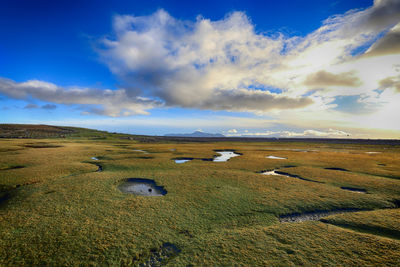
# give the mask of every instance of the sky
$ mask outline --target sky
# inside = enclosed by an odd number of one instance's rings
[[[400,0],[365,0],[219,1],[44,1],[0,0],[0,123],[25,123],[73,126],[136,134],[161,135],[172,133],[188,133],[196,130],[233,136],[353,138],[400,138]]]

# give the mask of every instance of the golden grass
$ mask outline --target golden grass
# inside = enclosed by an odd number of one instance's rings
[[[326,218],[324,221],[325,222],[344,227],[358,231],[384,236],[392,238],[400,239],[400,209],[387,209],[385,210],[379,210],[364,212],[358,212],[350,214],[343,214]]]
[[[183,251],[168,261],[170,265],[315,265],[398,265],[400,258],[400,241],[396,239],[399,220],[395,209],[381,209],[395,207],[400,195],[400,147],[291,143],[175,143],[143,144],[126,140],[2,139],[0,143],[0,183],[2,192],[8,195],[0,206],[0,265],[130,265],[136,265],[149,259],[152,249],[160,248],[165,241],[175,244]],[[121,193],[117,187],[121,180],[131,177],[153,179],[169,192],[164,197],[143,197]],[[326,222],[279,223],[277,216],[288,213],[337,209],[342,208],[369,209],[376,210],[330,216]],[[199,160],[214,157],[216,149],[234,149],[243,155],[221,163]],[[258,171],[275,168],[323,183],[314,183],[289,177],[261,175]],[[363,194],[342,190],[341,186],[364,188],[369,193]],[[191,157],[197,159],[177,165],[172,159],[177,157]],[[345,168],[348,172],[323,169],[327,167]],[[268,155],[284,157],[288,160],[266,159]],[[384,236],[377,234],[377,229],[389,229]],[[95,163],[101,164],[104,171],[98,173]],[[317,150],[312,152],[300,152],[295,149]],[[133,151],[138,149],[147,150],[149,154]],[[381,151],[381,154],[366,154],[371,151]],[[286,165],[298,166],[285,169]],[[90,158],[97,157],[97,162]]]

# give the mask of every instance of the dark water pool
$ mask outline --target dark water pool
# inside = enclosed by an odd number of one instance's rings
[[[143,196],[162,196],[166,194],[167,194],[167,192],[162,186],[158,186],[155,181],[150,179],[136,178],[128,178],[119,185],[118,188],[121,192],[133,194]]]

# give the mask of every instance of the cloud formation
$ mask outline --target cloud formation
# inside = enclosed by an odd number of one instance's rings
[[[392,77],[388,77],[384,79],[379,82],[380,86],[380,89],[394,88],[396,91],[400,93],[400,76],[394,77],[394,76]]]
[[[86,113],[92,113],[110,116],[114,117],[138,114],[149,114],[146,110],[154,107],[160,104],[159,102],[141,97],[132,97],[127,95],[125,89],[115,90],[104,90],[84,88],[63,88],[51,83],[35,80],[19,83],[8,79],[0,78],[0,93],[16,99],[27,99],[31,97],[37,99],[48,102],[63,104],[77,104],[83,107]],[[55,109],[56,105],[47,104],[41,107],[44,109]],[[29,104],[24,108],[37,108],[37,105]]]
[[[35,104],[30,104],[32,103],[28,104],[23,108],[26,109],[34,109],[39,108],[39,106]]]
[[[41,107],[43,109],[49,110],[53,110],[57,108],[57,106],[52,104],[46,104]]]
[[[361,83],[359,79],[355,76],[354,72],[348,72],[336,74],[330,73],[322,70],[318,72],[307,76],[305,83],[306,85],[319,87],[334,86],[352,87],[359,86]]]
[[[379,56],[386,55],[399,54],[400,52],[400,23],[393,28],[388,32],[379,40],[369,48],[365,55],[366,56]]]
[[[246,137],[309,137],[332,138],[345,138],[351,136],[351,134],[341,130],[329,129],[325,131],[319,130],[309,129],[302,132],[286,131],[274,131],[254,132],[250,132],[238,133],[238,131],[234,131],[230,130],[224,135],[228,136],[235,137],[241,137],[239,136]]]
[[[219,20],[213,21],[200,16],[194,21],[183,21],[173,17],[162,9],[148,16],[118,15],[114,17],[112,34],[101,40],[97,50],[102,60],[122,83],[117,90],[105,90],[75,87],[65,88],[48,82],[33,80],[25,82],[17,82],[0,77],[0,93],[9,97],[20,99],[36,98],[46,102],[80,106],[85,112],[116,117],[143,114],[156,107],[177,107],[212,110],[249,111],[261,115],[266,114],[276,120],[283,120],[288,126],[308,122],[302,129],[311,129],[317,120],[331,122],[334,128],[340,123],[355,124],[353,120],[362,121],[368,124],[367,115],[362,118],[336,111],[343,96],[354,96],[358,98],[355,104],[370,106],[383,117],[400,112],[400,108],[396,103],[399,94],[400,60],[399,46],[400,16],[400,0],[376,0],[370,8],[353,10],[327,18],[319,28],[305,36],[288,36],[279,32],[268,34],[258,31],[244,12],[232,12]]]
[[[103,48],[99,50],[102,59],[134,94],[143,93],[163,100],[167,106],[174,106],[216,110],[264,112],[274,110],[330,108],[335,96],[368,94],[378,87],[378,81],[395,71],[371,74],[365,67],[377,62],[360,62],[354,53],[372,42],[369,54],[396,53],[397,32],[396,23],[399,23],[400,9],[400,2],[396,0],[377,0],[372,7],[362,10],[352,10],[342,15],[333,16],[325,20],[320,28],[304,37],[288,36],[278,33],[270,34],[258,33],[248,17],[242,12],[233,12],[217,22],[199,16],[195,22],[177,20],[162,9],[148,16],[116,16],[114,20],[114,37],[102,39]],[[316,87],[321,88],[342,87],[338,90],[330,90],[329,95],[308,93]],[[391,69],[396,59],[384,61]],[[386,30],[390,30],[382,39],[378,38]],[[282,91],[278,93],[267,88],[277,88]]]
[[[272,38],[254,33],[254,28],[245,14],[241,12],[235,12],[229,15],[225,19],[215,22],[199,17],[197,21],[192,23],[180,21],[172,17],[164,10],[160,10],[149,16],[140,17],[126,16],[117,16],[114,21],[115,40],[105,39],[103,43],[106,48],[100,52],[103,59],[114,73],[121,77],[127,87],[149,91],[151,95],[163,99],[167,106],[175,106],[216,110],[265,111],[276,109],[289,109],[300,108],[310,105],[313,101],[306,97],[294,97],[261,90],[248,89],[249,85],[260,84],[266,84],[257,77],[261,75],[265,67],[272,68],[264,63],[272,57],[278,56],[283,47],[283,41],[279,38]]]
[[[42,109],[49,110],[53,110],[57,108],[57,106],[52,104],[46,104],[40,107]],[[26,109],[38,109],[39,107],[39,106],[35,104],[30,103],[28,104],[23,108]]]

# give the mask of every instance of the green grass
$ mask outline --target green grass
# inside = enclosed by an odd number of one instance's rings
[[[365,212],[359,212],[351,214],[343,214],[336,216],[325,218],[324,222],[344,227],[358,231],[386,237],[391,238],[400,239],[400,209],[388,209],[386,210],[380,210]]]
[[[0,139],[0,188],[2,195],[7,196],[0,205],[0,265],[138,265],[147,261],[168,241],[181,249],[180,253],[165,260],[162,264],[184,266],[246,265],[251,266],[280,265],[400,265],[399,219],[396,204],[400,197],[400,151],[400,146],[343,144],[221,142],[215,143],[142,143],[113,136],[98,140],[81,133],[81,137],[41,139]],[[116,187],[125,178],[152,178],[169,192],[164,197],[143,197],[121,193]],[[279,223],[278,216],[283,214],[342,208],[367,209],[374,211],[350,213],[324,218],[324,222]],[[210,158],[215,155],[214,149],[234,149],[243,155],[222,163],[197,160],[178,165],[172,160],[177,157]],[[323,183],[315,183],[287,177],[261,175],[258,171],[275,168]],[[364,188],[369,193],[363,194],[342,190],[341,186]],[[326,167],[346,168],[348,172],[325,170]],[[289,158],[285,160],[266,159],[269,155]],[[94,172],[98,169],[93,163],[103,165],[103,172]],[[318,150],[314,152],[299,152],[292,149]],[[380,154],[365,154],[369,151],[384,151]],[[149,154],[132,151],[135,149],[147,150]],[[285,164],[298,167],[284,169]],[[90,160],[96,156],[98,161]]]

